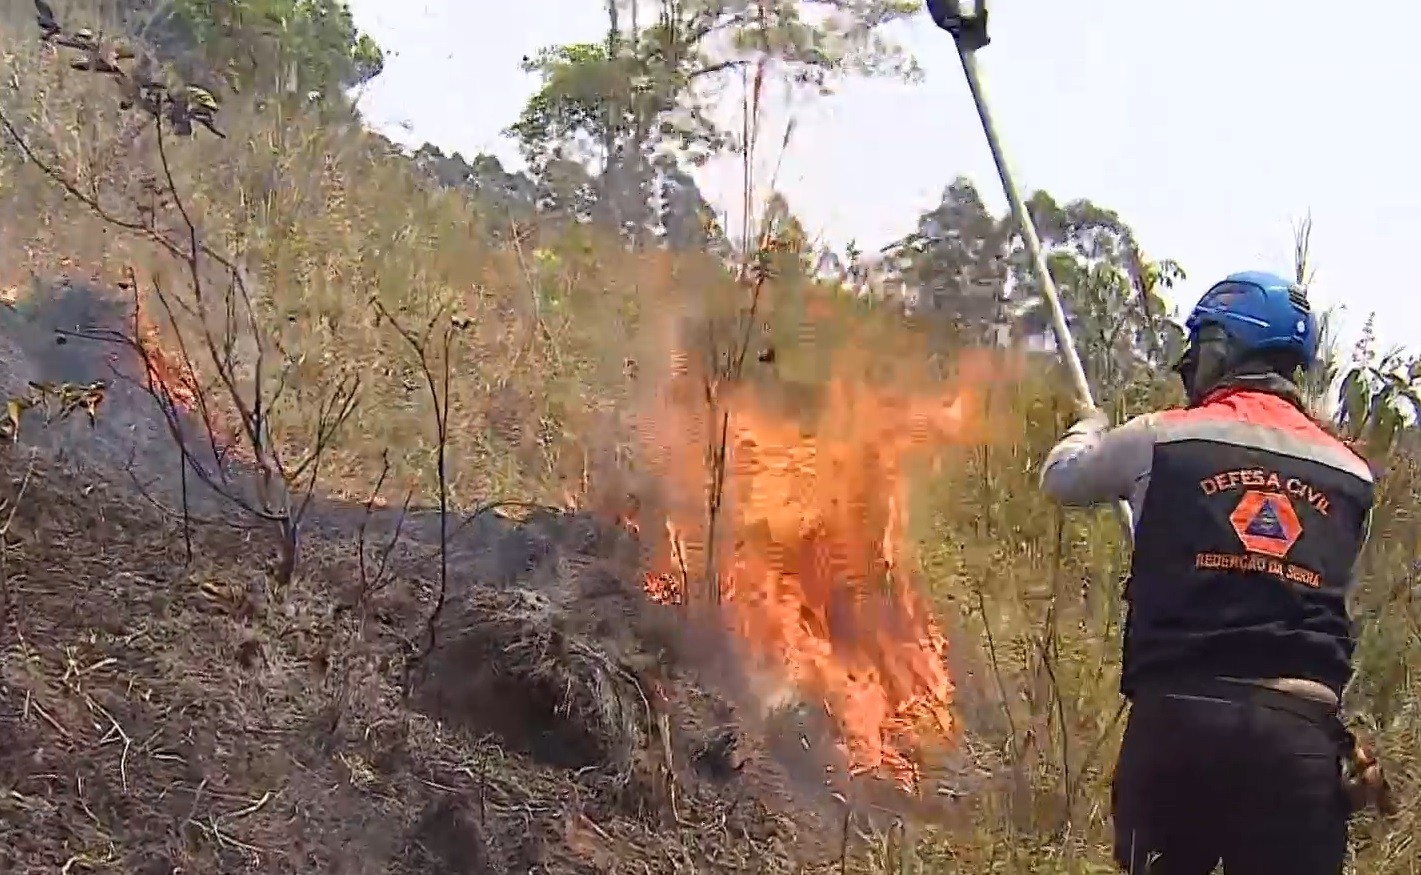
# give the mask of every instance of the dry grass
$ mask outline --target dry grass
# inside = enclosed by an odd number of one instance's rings
[[[414,324],[441,310],[467,317],[473,326],[455,350],[451,455],[461,461],[450,473],[453,492],[464,497],[510,494],[541,499],[560,498],[564,482],[576,482],[580,461],[572,451],[601,424],[594,417],[614,403],[626,359],[636,355],[636,301],[672,284],[673,267],[648,259],[609,259],[589,241],[561,241],[555,254],[526,229],[514,229],[506,215],[482,215],[457,194],[430,191],[404,161],[394,160],[349,120],[236,104],[223,115],[233,134],[229,140],[175,141],[168,146],[176,183],[194,223],[207,241],[233,255],[250,272],[253,297],[274,342],[305,358],[292,376],[287,402],[272,416],[277,441],[295,444],[311,439],[310,411],[347,371],[366,376],[355,421],[326,460],[326,483],[362,495],[385,447],[401,446],[389,482],[393,494],[410,485],[432,492],[431,411],[413,354],[366,303],[373,298]],[[74,71],[28,42],[10,43],[10,70],[24,71],[18,88],[5,94],[5,109],[34,149],[85,192],[97,189],[105,206],[127,218],[144,201],[143,182],[157,166],[154,138],[133,115],[120,115],[108,83]],[[25,256],[6,262],[2,283],[23,293],[34,275],[118,282],[131,265],[142,289],[181,287],[188,266],[94,215],[7,148],[0,192],[6,214],[18,217],[2,230],[8,248]],[[520,388],[533,385],[544,387],[535,397]],[[518,245],[496,245],[517,236]]]
[[[6,450],[3,469],[15,515],[4,549],[0,782],[0,862],[6,871],[80,871],[445,872],[780,871],[795,843],[836,858],[842,823],[786,804],[797,793],[780,760],[748,743],[723,778],[716,751],[738,722],[676,658],[673,634],[628,589],[626,546],[561,547],[512,586],[452,595],[421,679],[403,691],[434,595],[428,532],[376,594],[365,592],[350,525],[318,526],[297,579],[273,591],[259,536],[220,525],[200,526],[191,562],[175,521],[134,496],[125,479],[79,480],[47,455],[16,499],[30,462],[19,447]],[[364,501],[388,457],[383,500],[430,502],[438,487],[432,407],[416,356],[368,300],[414,325],[443,312],[469,319],[450,357],[449,488],[457,509],[505,497],[552,505],[635,479],[621,430],[639,386],[626,373],[662,364],[668,349],[657,318],[689,299],[722,303],[737,293],[708,259],[622,252],[588,236],[514,227],[456,194],[433,192],[347,119],[236,102],[224,111],[230,139],[173,143],[173,175],[204,237],[239,258],[251,275],[261,328],[298,359],[287,401],[271,414],[276,442],[297,448],[312,440],[312,411],[344,371],[363,375],[356,413],[327,451],[320,490],[337,502]],[[977,448],[922,490],[915,518],[925,571],[955,644],[962,698],[986,780],[974,779],[953,816],[886,832],[853,825],[842,866],[848,872],[1108,872],[1108,775],[1118,734],[1119,581],[1126,561],[1110,518],[1060,513],[1037,498],[1030,469],[1064,424],[1069,408],[1043,377],[993,401],[1011,439]],[[1418,459],[1405,449],[1392,460],[1357,603],[1364,636],[1350,708],[1370,722],[1399,795],[1415,799],[1421,750]],[[19,84],[0,103],[36,151],[115,211],[134,208],[156,147],[97,86],[6,33],[0,51]],[[57,274],[112,283],[132,265],[143,287],[182,288],[184,265],[85,209],[7,146],[0,167],[0,285],[43,296]],[[772,320],[785,374],[811,383],[844,324],[868,321],[855,340],[900,355],[908,330],[848,306],[826,319],[816,348],[794,357],[801,319]],[[1418,872],[1420,821],[1413,809],[1393,822],[1357,821],[1355,871],[1388,875]]]

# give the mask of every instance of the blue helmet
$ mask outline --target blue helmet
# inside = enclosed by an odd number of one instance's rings
[[[1292,352],[1300,358],[1303,367],[1310,367],[1316,355],[1319,341],[1317,321],[1310,308],[1306,292],[1300,285],[1273,274],[1256,271],[1233,273],[1209,289],[1194,308],[1185,323],[1191,344],[1197,340],[1200,329],[1211,324],[1222,327],[1234,345],[1235,356],[1264,351]]]

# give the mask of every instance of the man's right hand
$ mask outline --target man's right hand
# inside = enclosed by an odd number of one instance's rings
[[[1382,767],[1371,747],[1349,731],[1347,735],[1349,742],[1343,758],[1343,786],[1354,814],[1369,808],[1374,808],[1384,817],[1394,817],[1399,810]]]

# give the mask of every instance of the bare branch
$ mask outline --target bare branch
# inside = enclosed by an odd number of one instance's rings
[[[87,50],[85,58],[72,66],[112,76],[120,87],[121,109],[137,109],[149,117],[156,147],[158,172],[142,180],[141,200],[136,202],[130,219],[103,204],[99,191],[85,192],[76,181],[37,154],[10,119],[0,112],[0,125],[28,161],[107,224],[148,242],[184,267],[185,287],[171,292],[155,277],[147,296],[161,307],[161,318],[180,355],[179,376],[186,399],[176,396],[150,346],[141,317],[144,295],[130,266],[123,282],[132,295],[133,317],[131,334],[90,325],[59,333],[59,337],[112,343],[133,354],[145,369],[145,391],[155,400],[180,457],[184,531],[191,522],[187,484],[188,472],[247,517],[268,525],[279,537],[280,553],[274,575],[279,584],[291,581],[297,566],[300,524],[315,495],[323,457],[358,405],[362,380],[353,370],[339,374],[331,391],[318,403],[310,445],[292,462],[272,437],[272,418],[287,393],[294,366],[279,343],[264,330],[241,261],[203,241],[196,219],[179,190],[170,156],[169,135],[190,136],[196,123],[222,136],[212,123],[217,109],[215,98],[200,88],[169,89],[146,78],[140,69],[126,73],[103,47],[78,45],[59,31],[58,44]],[[187,401],[194,407],[206,430],[206,448],[215,462],[215,469],[196,456],[188,430]],[[254,479],[255,497],[250,499],[228,471],[229,455],[235,447]],[[241,338],[251,338],[255,348],[252,362],[244,363],[237,347]],[[231,411],[235,434],[221,434],[219,407]],[[176,228],[165,227],[159,214],[169,206],[177,216]],[[193,364],[198,355],[204,359],[208,382],[198,380]]]
[[[417,357],[420,369],[435,412],[436,434],[440,572],[435,604],[426,622],[426,643],[418,660],[421,664],[432,651],[435,644],[437,623],[446,603],[448,590],[449,488],[447,464],[448,448],[448,431],[451,379],[451,355],[454,336],[468,323],[452,319],[447,322],[440,337],[439,375],[435,374],[435,365],[431,360],[430,342],[437,326],[444,322],[448,309],[448,304],[440,304],[418,335],[393,315],[377,297],[370,302],[378,317],[389,323]]]

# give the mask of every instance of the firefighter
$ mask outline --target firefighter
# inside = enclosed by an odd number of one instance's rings
[[[1157,875],[1208,875],[1220,861],[1229,875],[1341,875],[1346,854],[1348,822],[1354,807],[1343,787],[1343,763],[1355,747],[1338,714],[1356,643],[1347,605],[1357,559],[1366,540],[1374,496],[1373,474],[1366,462],[1309,417],[1295,379],[1317,356],[1318,327],[1302,287],[1261,271],[1233,274],[1209,289],[1187,319],[1188,348],[1176,368],[1188,396],[1186,408],[1147,413],[1112,429],[1098,413],[1075,424],[1047,457],[1041,473],[1042,490],[1065,506],[1088,506],[1126,498],[1134,511],[1134,552],[1127,584],[1121,688],[1131,707],[1114,775],[1112,802],[1117,863],[1127,872]]]

